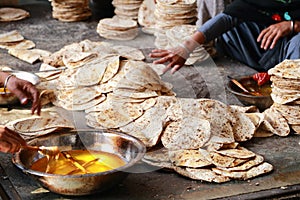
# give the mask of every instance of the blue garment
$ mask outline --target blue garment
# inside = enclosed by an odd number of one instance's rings
[[[222,52],[239,61],[259,71],[266,71],[286,59],[300,59],[300,32],[291,36],[280,39],[273,49],[263,50],[265,49],[260,48],[260,44],[256,40],[261,31],[266,28],[266,26],[253,22],[244,22],[226,14],[222,13],[211,19],[201,26],[198,30],[203,33],[207,42],[217,38],[217,49]]]

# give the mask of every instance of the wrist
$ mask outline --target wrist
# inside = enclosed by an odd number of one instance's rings
[[[298,21],[294,20],[294,33],[296,33],[300,32],[299,28],[300,26],[299,22],[300,24],[300,21]]]
[[[293,35],[294,33],[294,28],[295,30],[294,24],[295,26],[295,21],[294,20],[290,20],[290,35]]]
[[[4,89],[4,94],[8,93],[7,92],[7,89],[9,81],[12,77],[16,77],[15,76],[14,74],[10,74],[5,78],[4,82],[3,91]]]
[[[191,55],[189,54],[193,51],[190,51],[190,50],[184,43],[180,43],[179,46],[181,47],[186,51],[187,55]]]

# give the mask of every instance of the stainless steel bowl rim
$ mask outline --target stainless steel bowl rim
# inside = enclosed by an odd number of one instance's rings
[[[131,160],[123,166],[107,171],[96,173],[85,174],[77,175],[62,175],[46,173],[33,170],[25,168],[25,167],[16,161],[16,156],[17,158],[18,154],[15,154],[12,159],[13,163],[25,173],[27,173],[38,176],[45,177],[57,177],[72,178],[76,179],[77,178],[88,177],[92,177],[96,175],[105,175],[110,174],[116,172],[126,172],[121,170],[123,170],[128,168],[132,166],[139,160],[143,157],[146,152],[146,148],[143,142],[137,138],[133,136],[128,135],[124,133],[116,131],[112,132],[106,132],[107,130],[98,129],[96,130],[79,131],[73,132],[71,131],[67,133],[61,134],[64,135],[73,134],[77,134],[81,132],[99,132],[102,134],[108,134],[119,135],[129,140],[139,144],[142,148],[142,149],[137,157]],[[29,144],[35,141],[36,140],[33,140],[28,143]]]

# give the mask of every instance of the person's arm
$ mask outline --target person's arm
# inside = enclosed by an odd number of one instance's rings
[[[291,34],[300,32],[299,21],[283,21],[275,24],[273,24],[264,29],[259,35],[257,39],[257,42],[261,42],[261,48],[265,49],[266,51],[269,47],[270,49],[274,48],[277,42],[280,38],[288,36]]]
[[[14,153],[18,151],[19,151],[22,146],[26,146],[26,141],[17,133],[11,130],[6,127],[2,126],[0,126],[0,151],[6,153]]]
[[[171,69],[171,73],[174,73],[181,68],[184,64],[190,53],[194,51],[199,46],[216,38],[225,32],[236,26],[239,22],[237,19],[223,13],[221,13],[209,20],[200,27],[189,39],[185,41],[177,47],[169,50],[155,49],[148,55],[153,58],[161,58],[153,62],[155,64],[159,64],[167,62],[170,62],[164,70],[165,72]]]
[[[8,90],[17,96],[22,104],[27,104],[31,99],[32,103],[32,114],[36,111],[39,116],[41,109],[41,107],[39,97],[39,92],[35,86],[31,83],[27,81],[18,78],[8,73],[2,72],[0,72],[0,83],[5,84],[6,89]]]

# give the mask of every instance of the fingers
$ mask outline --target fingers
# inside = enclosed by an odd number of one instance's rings
[[[170,53],[169,54],[160,59],[153,62],[155,64],[162,64],[169,61],[173,59],[174,54]]]
[[[172,74],[173,74],[181,68],[183,66],[177,65],[176,65],[172,68],[171,73]]]
[[[39,116],[41,108],[39,97],[39,92],[33,84],[27,81],[22,80],[18,79],[15,79],[10,83],[9,88],[11,91],[13,93],[18,97],[20,101],[23,105],[28,103],[31,99],[32,103],[32,115],[36,111]]]
[[[158,49],[154,49],[154,51],[153,49],[149,55],[149,57],[154,58],[164,57],[170,54],[171,52],[167,50]]]
[[[36,111],[38,115],[40,115],[41,107],[40,101],[39,97],[40,97],[39,91],[31,84],[27,85],[26,84],[25,90],[29,95],[30,93],[30,97],[32,101],[32,106],[31,111],[32,109],[32,113],[33,115],[35,111]]]
[[[270,46],[272,42],[273,42],[275,37],[276,37],[277,33],[275,32],[267,32],[269,33],[265,34],[262,40],[261,44],[261,48],[265,49],[266,51]]]

